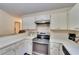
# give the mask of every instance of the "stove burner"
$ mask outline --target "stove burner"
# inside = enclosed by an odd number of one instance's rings
[[[50,39],[50,35],[37,35],[37,38],[40,39]]]

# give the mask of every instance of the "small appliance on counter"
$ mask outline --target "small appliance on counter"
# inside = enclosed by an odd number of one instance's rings
[[[69,33],[69,35],[68,39],[74,41],[75,41],[76,35],[75,33]]]
[[[20,30],[19,33],[25,33],[27,31],[23,30]]]

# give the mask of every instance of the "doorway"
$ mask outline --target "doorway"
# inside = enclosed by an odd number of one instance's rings
[[[20,29],[20,22],[15,22],[15,30],[14,28],[15,33],[19,33]]]

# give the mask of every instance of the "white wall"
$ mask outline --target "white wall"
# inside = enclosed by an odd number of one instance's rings
[[[14,32],[14,17],[13,17],[7,13],[1,10],[0,11],[0,35],[2,35],[13,34]]]

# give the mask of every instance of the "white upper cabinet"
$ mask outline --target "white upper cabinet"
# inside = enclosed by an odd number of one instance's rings
[[[23,28],[24,29],[36,29],[36,26],[35,21],[38,20],[50,20],[50,15],[42,14],[38,14],[40,15],[31,16],[27,16],[22,18]]]
[[[75,30],[79,31],[79,4],[77,4],[73,7],[72,8],[69,13],[69,29],[71,30]]]
[[[50,27],[51,29],[55,29],[60,30],[58,29],[64,30],[62,29],[67,29],[67,12],[54,12],[51,16],[51,22]]]
[[[36,26],[35,21],[38,20],[50,20],[50,28],[52,29],[56,29],[59,30],[57,29],[61,30],[59,29],[63,30],[67,30],[68,25],[67,27],[68,24],[67,21],[68,23],[68,17],[67,12],[68,14],[67,10],[70,8],[65,8],[63,9],[59,9],[45,12],[40,12],[33,14],[27,15],[23,17],[23,29],[36,29]]]
[[[24,17],[22,20],[23,25],[23,29],[35,29],[36,27],[35,21],[35,17],[31,16],[27,16],[29,17]]]

